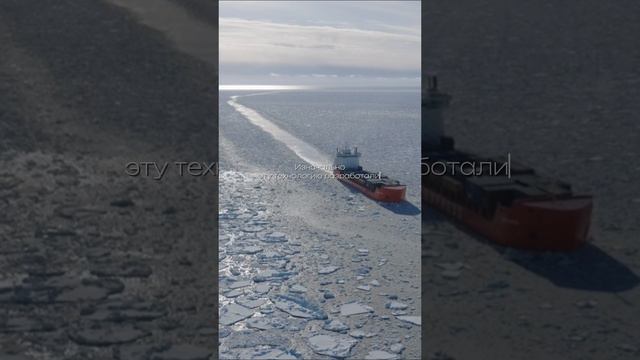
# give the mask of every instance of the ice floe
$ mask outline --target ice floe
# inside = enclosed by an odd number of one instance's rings
[[[289,287],[289,291],[292,293],[303,293],[307,292],[307,288],[301,285],[297,284],[296,284]]]
[[[235,251],[236,254],[247,254],[249,255],[256,254],[263,251],[263,248],[253,245],[248,245],[250,246],[238,247]]]
[[[344,358],[349,356],[352,348],[359,342],[355,339],[345,335],[327,335],[321,334],[313,336],[308,339],[308,343],[311,349],[317,354],[340,358]]]
[[[401,321],[410,323],[416,325],[420,326],[421,324],[421,316],[397,316],[396,318]]]
[[[397,344],[392,344],[389,349],[390,349],[391,352],[398,354],[405,350],[405,346],[401,343],[395,343]]]
[[[287,242],[287,235],[283,233],[279,232],[273,232],[266,235],[260,239],[262,241],[268,243],[274,243]]]
[[[261,330],[280,329],[284,329],[293,324],[286,319],[278,317],[253,317],[246,320],[247,327]]]
[[[363,305],[359,303],[355,302],[354,303],[350,303],[342,305],[340,309],[340,312],[342,316],[349,316],[353,315],[364,314],[374,312],[374,309],[366,305]]]
[[[257,293],[264,294],[268,293],[271,288],[271,285],[267,283],[259,283],[255,285],[255,290]]]
[[[254,313],[254,311],[243,306],[236,304],[232,303],[224,306],[220,311],[220,316],[219,320],[220,324],[228,326],[245,319],[251,317]]]
[[[288,351],[268,346],[258,346],[246,349],[239,350],[233,357],[227,357],[221,356],[221,359],[225,359],[262,360],[295,360],[299,358],[296,355]]]
[[[374,350],[372,351],[371,351],[366,355],[364,359],[367,360],[393,360],[398,359],[398,355],[379,350]]]
[[[236,289],[229,291],[227,291],[223,293],[225,297],[229,298],[233,298],[244,295],[245,294],[245,290],[242,288],[238,288],[240,289]]]
[[[391,310],[404,310],[408,308],[408,305],[395,301],[393,301],[386,304],[385,307]]]
[[[230,289],[236,289],[246,287],[251,285],[251,281],[245,280],[243,281],[237,281],[230,283],[227,287]]]
[[[340,267],[336,266],[328,266],[326,267],[321,268],[318,270],[318,274],[325,275],[333,273],[340,269]]]
[[[335,294],[330,291],[325,291],[323,295],[324,299],[333,299],[335,298]]]
[[[274,303],[276,308],[289,314],[295,317],[310,319],[323,320],[327,319],[327,315],[321,308],[314,304],[313,304],[303,297],[290,295],[278,295],[272,300]]]
[[[292,276],[296,274],[296,272],[285,271],[281,271],[270,269],[266,269],[268,270],[261,271],[258,275],[254,276],[253,281],[258,282],[265,282],[269,281],[276,280],[282,281],[287,280]]]
[[[253,309],[258,307],[264,304],[269,300],[265,298],[252,298],[246,297],[244,298],[240,298],[236,299],[236,303],[237,303],[245,307]]]
[[[323,326],[323,329],[330,331],[342,333],[346,333],[350,328],[348,325],[339,320],[335,319],[333,320],[327,320]]]

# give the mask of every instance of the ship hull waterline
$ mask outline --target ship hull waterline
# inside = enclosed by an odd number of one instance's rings
[[[447,215],[465,227],[501,245],[530,250],[547,251],[568,251],[576,249],[585,244],[589,237],[590,220],[593,206],[591,196],[575,196],[571,198],[558,200],[548,199],[522,199],[518,200],[508,207],[498,206],[492,218],[488,218],[423,186],[422,197],[424,202]]]

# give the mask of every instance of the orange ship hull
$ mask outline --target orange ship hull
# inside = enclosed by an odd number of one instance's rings
[[[571,198],[559,200],[545,199],[522,199],[515,202],[509,207],[499,206],[492,217],[488,218],[435,192],[423,187],[422,196],[426,203],[452,217],[457,221],[474,231],[502,245],[534,250],[566,251],[576,249],[585,243],[588,239],[592,207],[592,198],[588,196],[575,196]]]
[[[337,179],[342,182],[356,189],[364,194],[368,197],[374,200],[384,202],[401,202],[405,200],[406,192],[406,185],[388,186],[382,186],[378,187],[373,191],[353,180],[343,177],[339,171],[333,171]]]

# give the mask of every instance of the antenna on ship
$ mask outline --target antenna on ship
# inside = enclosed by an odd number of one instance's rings
[[[441,141],[444,134],[444,122],[442,114],[443,110],[449,105],[451,96],[447,94],[438,91],[438,83],[437,76],[433,75],[427,75],[427,89],[423,88],[422,99],[422,145],[423,149],[436,149],[441,147]]]

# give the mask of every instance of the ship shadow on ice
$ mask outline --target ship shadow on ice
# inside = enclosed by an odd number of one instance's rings
[[[632,289],[640,283],[640,277],[625,265],[592,243],[588,243],[580,248],[570,252],[546,252],[523,250],[499,245],[484,237],[471,231],[462,225],[452,221],[451,222],[456,228],[475,240],[488,245],[505,258],[518,265],[530,272],[546,279],[556,286],[564,288],[589,291],[608,292],[619,292]],[[423,213],[423,224],[435,224],[446,221],[450,221],[445,215],[431,208],[427,208]]]
[[[558,287],[582,290],[604,292],[620,292],[635,288],[640,282],[640,278],[628,267],[593,244],[589,243],[579,249],[565,253],[539,253],[519,250],[514,252],[510,251],[509,255],[511,261],[529,271],[547,279]],[[491,245],[502,253],[509,251],[505,247],[500,248],[496,245]]]
[[[406,200],[400,203],[389,203],[377,202],[380,206],[388,210],[397,214],[404,215],[408,215],[412,216],[420,214],[421,210],[410,202]]]
[[[448,220],[445,215],[439,212],[432,207],[423,205],[422,218],[422,223],[425,224],[432,225],[440,223],[447,222]]]
[[[619,292],[629,290],[637,286],[640,282],[640,278],[628,267],[595,245],[588,243],[578,249],[568,252],[546,252],[516,249],[496,244],[487,239],[476,234],[471,233],[466,229],[460,229],[480,241],[486,243],[508,260],[530,272],[546,279],[556,286],[563,288],[588,291],[605,292]]]
[[[371,202],[375,203],[388,210],[397,214],[402,215],[409,215],[411,216],[420,214],[421,212],[420,208],[419,208],[410,202],[405,200],[399,203],[385,203],[380,201],[376,201],[365,196],[366,199],[370,200]],[[360,196],[364,196],[360,191],[354,189],[350,186],[341,182],[339,183],[352,193]]]

